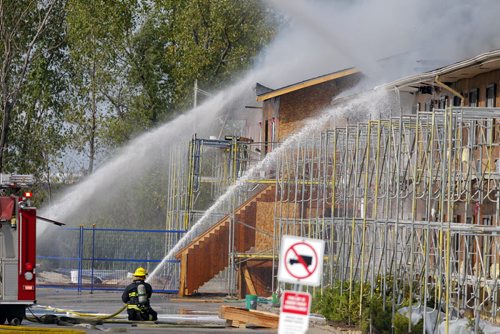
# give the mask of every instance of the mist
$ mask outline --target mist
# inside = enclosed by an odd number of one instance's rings
[[[175,146],[187,149],[190,138],[196,133],[199,137],[224,136],[223,122],[228,119],[244,119],[248,126],[256,126],[260,116],[258,109],[245,109],[245,105],[256,105],[254,86],[258,82],[272,88],[278,88],[321,75],[351,67],[358,67],[369,79],[349,93],[396,78],[431,69],[500,47],[500,21],[495,17],[500,10],[500,3],[492,0],[481,0],[471,3],[465,0],[448,0],[437,2],[429,0],[380,0],[334,1],[272,0],[273,7],[285,15],[285,22],[275,39],[255,60],[253,68],[196,108],[138,137],[118,151],[92,175],[67,190],[49,206],[43,208],[41,215],[75,226],[99,220],[102,212],[121,212],[110,224],[148,228],[162,227],[164,223],[164,209],[161,204],[162,196],[156,198],[158,204],[136,202],[131,194],[136,192],[151,193],[164,191],[166,186],[164,171],[169,163],[169,153]],[[146,203],[152,210],[145,215]],[[485,5],[492,10],[484,11]]]
[[[441,1],[425,0],[356,0],[316,1],[294,0],[270,0],[276,9],[284,13],[287,21],[278,37],[263,53],[259,61],[260,66],[285,63],[294,70],[282,71],[280,76],[266,76],[261,83],[272,88],[277,88],[350,67],[358,67],[369,79],[371,85],[375,85],[413,74],[430,70],[489,51],[500,48],[500,22],[496,16],[500,11],[500,2],[493,0],[470,1],[466,0],[445,0]]]

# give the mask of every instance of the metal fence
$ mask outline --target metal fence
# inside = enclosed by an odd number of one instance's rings
[[[87,290],[91,291],[98,290],[121,290],[131,282],[133,273],[137,267],[141,266],[152,272],[156,266],[179,240],[186,231],[182,230],[153,230],[98,228],[94,227],[90,228],[78,227],[80,228],[58,228],[56,237],[52,237],[50,242],[42,242],[38,249],[37,284],[38,288],[55,287],[80,291]],[[169,260],[161,272],[152,277],[150,281],[155,292],[177,293],[179,285],[179,260]]]

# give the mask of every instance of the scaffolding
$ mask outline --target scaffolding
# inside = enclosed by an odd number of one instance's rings
[[[434,309],[444,310],[446,319],[462,310],[471,310],[477,319],[482,315],[496,322],[498,311],[499,246],[500,178],[500,142],[499,127],[500,109],[458,108],[440,110],[371,121],[334,128],[317,135],[312,135],[283,151],[277,159],[277,191],[275,215],[274,254],[278,252],[282,235],[289,234],[326,240],[323,287],[340,281],[341,289],[348,293],[350,299],[363,297],[353,295],[353,283],[357,282],[370,288],[371,295],[377,291],[395,311],[405,301],[411,300],[429,313]],[[386,300],[389,291],[393,291],[391,300]]]
[[[219,275],[215,281],[219,281],[216,285],[226,291],[234,292],[235,286],[234,235],[236,221],[235,216],[235,209],[249,198],[260,191],[260,178],[250,180],[236,190],[228,200],[219,202],[213,210],[207,211],[245,172],[261,159],[261,150],[264,144],[239,136],[227,136],[223,139],[201,138],[194,136],[190,142],[187,154],[185,147],[180,147],[171,150],[170,163],[168,169],[167,198],[167,212],[166,229],[191,230],[195,224],[202,219],[204,223],[196,226],[196,235],[201,235],[226,216],[230,215],[230,225],[229,232],[233,241],[228,246],[227,252],[232,255],[228,257],[228,269]]]
[[[204,214],[207,221],[198,235],[229,216],[228,271],[220,278],[226,282],[226,291],[233,292],[236,284],[234,273],[239,265],[253,258],[272,261],[273,292],[277,286],[277,256],[283,234],[322,239],[326,241],[322,288],[340,282],[342,293],[348,294],[350,300],[361,299],[364,288],[369,289],[371,295],[379,294],[385,306],[391,307],[394,312],[406,303],[418,304],[422,312],[444,311],[439,321],[448,320],[462,312],[471,312],[477,320],[481,316],[497,323],[500,269],[500,224],[500,109],[454,107],[350,124],[335,127],[335,118],[328,130],[315,129],[271,153],[274,157],[257,169],[265,143],[242,141],[236,137],[219,140],[192,138],[187,159],[184,151],[178,150],[171,158],[167,229],[190,229]],[[235,210],[270,184],[274,185],[274,225],[272,233],[253,227],[256,233],[272,239],[269,247],[237,253],[234,242],[236,226],[243,223],[235,218]],[[227,196],[227,190],[238,181],[240,185]],[[354,283],[362,285],[357,296],[353,288]],[[240,177],[252,169],[252,175],[245,175],[242,186]],[[215,210],[206,210],[214,203],[220,201]]]

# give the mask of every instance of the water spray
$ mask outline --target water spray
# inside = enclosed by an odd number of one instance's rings
[[[207,226],[209,216],[221,207],[220,206],[246,184],[247,181],[257,172],[269,169],[280,155],[295,144],[306,138],[314,131],[321,131],[325,126],[329,120],[336,116],[343,115],[352,110],[361,111],[371,106],[375,109],[382,99],[386,97],[386,91],[380,90],[363,94],[354,99],[348,101],[344,104],[339,105],[325,111],[320,115],[314,119],[310,119],[307,123],[300,131],[289,137],[279,146],[254,166],[248,170],[232,185],[217,200],[176,244],[152,272],[148,277],[146,281],[150,281],[157,273],[161,271],[164,265],[174,258],[177,252],[183,248],[197,236],[211,226]]]

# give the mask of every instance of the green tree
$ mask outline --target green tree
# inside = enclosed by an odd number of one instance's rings
[[[274,13],[265,8],[260,1],[211,0],[207,1],[186,0],[181,1],[158,0],[142,2],[136,7],[134,33],[128,41],[125,58],[128,65],[126,76],[127,85],[118,90],[121,98],[111,103],[118,110],[107,118],[104,136],[107,146],[121,145],[137,134],[153,127],[185,110],[192,105],[194,80],[198,80],[200,87],[214,92],[251,64],[253,58],[258,52],[274,35]]]
[[[267,43],[274,33],[272,16],[260,1],[213,0],[203,1],[192,0],[184,1],[159,0],[153,1],[128,0],[124,1],[98,0],[89,2],[70,0],[68,6],[68,40],[72,64],[72,89],[74,112],[71,120],[75,130],[74,147],[79,152],[87,153],[89,160],[88,173],[92,172],[98,150],[122,144],[134,136],[181,112],[191,105],[194,80],[198,80],[200,86],[212,91],[217,90],[240,70],[245,69],[259,50]]]
[[[167,60],[172,65],[172,76],[176,83],[173,92],[173,104],[186,107],[186,97],[191,95],[193,82],[197,79],[203,89],[211,91],[219,88],[250,65],[252,60],[262,47],[266,45],[274,34],[274,24],[272,12],[260,1],[212,0],[208,1],[192,0],[194,1],[165,1],[171,6],[174,19],[170,30],[171,44],[168,49]]]
[[[248,67],[260,49],[267,44],[275,32],[272,12],[263,5],[261,1],[211,0],[190,0],[186,1],[164,0],[157,0],[149,12],[142,27],[133,39],[131,59],[130,83],[141,93],[133,97],[132,104],[136,114],[146,114],[150,125],[154,125],[158,122],[186,109],[192,105],[193,95],[193,85],[196,79],[201,87],[211,92],[219,89],[241,71]]]
[[[79,153],[85,153],[88,157],[88,165],[87,172],[92,173],[97,156],[106,139],[103,133],[109,118],[116,112],[120,113],[126,104],[121,99],[121,93],[124,86],[126,73],[129,66],[126,57],[127,41],[131,34],[134,22],[134,15],[137,2],[133,0],[116,1],[112,0],[95,0],[90,2],[75,0],[69,0],[67,20],[68,28],[68,42],[71,59],[71,88],[73,113],[70,119],[75,133],[73,146]]]
[[[64,53],[64,48],[53,49],[46,57],[39,57],[33,62],[10,122],[11,129],[10,134],[8,156],[4,163],[6,171],[34,174],[39,183],[46,186],[42,189],[47,191],[50,198],[51,192],[51,175],[58,171],[62,168],[62,155],[65,149],[68,135],[65,125],[68,103],[66,95],[67,91],[66,73],[62,69],[67,57]],[[53,34],[46,35],[59,39],[63,45],[64,34],[58,29],[54,29]]]
[[[61,47],[61,35],[64,1],[60,0],[45,1],[27,0],[0,0],[0,111],[2,118],[2,122],[0,138],[0,171],[4,170],[6,166],[5,162],[8,151],[10,138],[19,135],[10,133],[13,120],[23,118],[26,124],[32,124],[33,119],[27,111],[20,109],[18,105],[23,99],[23,94],[29,94],[30,90],[35,88],[34,84],[29,87],[29,81],[35,73],[43,68],[47,69],[48,63],[43,63],[42,58],[47,58],[55,50]],[[46,112],[57,113],[47,100],[42,109]],[[19,155],[32,153],[14,146],[11,150]],[[30,140],[36,141],[42,138],[35,138],[30,133]],[[33,98],[38,94],[34,91],[31,98]],[[50,27],[59,27],[57,31]],[[35,108],[41,112],[39,108]],[[28,154],[25,158],[29,158]]]

